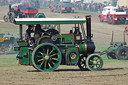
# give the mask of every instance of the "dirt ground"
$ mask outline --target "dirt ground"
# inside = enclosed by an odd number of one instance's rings
[[[80,71],[78,67],[76,66],[59,66],[59,67],[56,71],[52,72],[40,72],[36,71],[33,67],[29,66],[13,65],[0,65],[0,85],[94,85],[92,84],[99,85],[127,85],[128,83],[128,67],[127,62],[123,62],[115,63],[117,62],[113,62],[109,63],[104,63],[103,69],[100,71]],[[128,25],[110,25],[106,23],[100,23],[97,16],[96,18],[95,16],[93,17],[92,18],[92,29],[93,39],[96,45],[109,46],[109,44],[111,40],[111,34],[113,30],[115,32],[115,36],[114,37],[115,41],[122,41],[123,39],[123,34],[124,28]],[[73,13],[66,13],[62,14],[56,13],[52,13],[48,10],[44,9],[41,9],[40,12],[44,12],[47,18],[48,17],[72,17],[76,16],[85,17],[86,14]],[[18,26],[13,25],[13,24],[2,22],[0,22],[0,33],[5,32],[18,32]],[[0,19],[2,20],[5,13],[6,15],[8,7],[0,7],[1,12],[0,13]],[[62,29],[63,33],[68,32],[68,26],[65,26],[65,29]],[[15,36],[17,35],[15,34],[14,34]]]

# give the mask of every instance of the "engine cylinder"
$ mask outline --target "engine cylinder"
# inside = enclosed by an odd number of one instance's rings
[[[89,42],[87,42],[77,45],[77,46],[79,50],[79,53],[83,54],[86,53],[90,53],[88,54],[93,53],[94,53],[95,49],[95,46],[93,41]]]

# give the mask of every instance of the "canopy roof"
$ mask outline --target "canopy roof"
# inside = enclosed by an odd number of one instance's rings
[[[22,5],[22,3],[18,3],[14,4],[10,7],[13,8],[16,6],[19,7],[17,6]]]
[[[84,18],[15,18],[14,23],[18,25],[21,24],[76,24],[85,23],[86,21],[86,19]]]

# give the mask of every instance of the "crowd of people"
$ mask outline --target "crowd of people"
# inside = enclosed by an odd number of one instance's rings
[[[49,5],[52,3],[50,1],[44,0],[0,0],[0,5],[5,5],[18,3],[22,2],[29,3],[29,5],[35,7],[35,6],[49,7]],[[103,9],[103,7],[104,7],[109,4],[99,3],[79,3],[81,2],[77,3],[78,2],[74,3],[71,3],[74,5],[75,9],[80,10],[93,11],[95,12]],[[38,8],[40,7],[36,7]]]
[[[9,1],[10,0],[0,0],[0,6],[7,5]]]
[[[88,3],[74,2],[76,3],[72,3],[75,8],[75,9],[80,10],[90,11],[97,12],[101,12],[102,11],[104,7],[108,6],[111,4],[109,2],[101,3],[95,3],[97,2],[92,3]],[[29,3],[29,5],[33,7],[40,8],[40,6],[43,7],[49,7],[49,6],[51,3],[51,1],[43,0],[0,0],[0,4],[1,6],[4,5],[13,4],[22,2]],[[119,10],[120,9],[126,10],[128,7],[126,6],[120,6],[122,7],[118,6]]]
[[[71,4],[73,5],[75,9],[80,10],[90,11],[97,12],[101,12],[102,11],[104,7],[109,6],[112,4],[110,2],[98,3],[95,2],[91,3],[86,3],[76,2]],[[50,4],[52,4],[52,2],[46,1],[42,1],[41,3],[43,7],[49,7]],[[118,6],[119,10],[120,9],[126,10],[128,7],[126,6]]]
[[[81,10],[90,11],[97,12],[101,12],[102,11],[104,7],[108,6],[112,6],[111,5],[110,3],[78,3],[80,4],[75,3],[74,5],[76,9]],[[127,8],[128,10],[128,7],[126,6],[118,6],[119,11],[120,10],[124,10],[124,12]]]
[[[109,4],[97,3],[74,3],[75,8],[79,10],[93,11],[94,12],[101,11],[104,7],[108,5]]]

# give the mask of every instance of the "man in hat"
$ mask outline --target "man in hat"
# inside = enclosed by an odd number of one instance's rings
[[[32,25],[28,25],[28,29],[26,31],[25,35],[25,39],[26,41],[30,41],[30,43],[31,45],[34,41],[32,37],[31,38],[31,33],[34,33],[33,27],[34,28]]]

